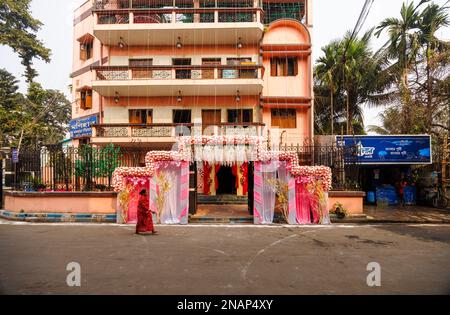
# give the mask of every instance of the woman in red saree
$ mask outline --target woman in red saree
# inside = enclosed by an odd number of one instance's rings
[[[137,212],[137,217],[136,234],[157,234],[154,228],[152,216],[149,205],[149,199],[147,195],[147,191],[144,189],[139,193],[139,198]]]

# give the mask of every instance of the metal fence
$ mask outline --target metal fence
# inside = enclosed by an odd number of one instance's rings
[[[302,145],[299,144],[295,145],[282,145],[279,150],[286,151],[292,151],[297,152],[300,165],[317,166],[327,166],[331,168],[332,172],[332,186],[333,190],[360,190],[360,167],[357,156],[357,147],[343,147],[334,145],[327,145],[310,143]]]
[[[126,149],[110,145],[100,148],[87,145],[78,148],[72,147],[50,146],[46,146],[39,149],[25,149],[20,151],[19,158],[19,162],[11,165],[14,175],[12,187],[17,190],[34,191],[108,191],[112,190],[112,174],[115,168],[123,166],[134,167],[144,166],[146,150],[131,149]]]
[[[125,148],[110,145],[103,147],[95,147],[86,145],[81,147],[46,146],[41,148],[32,148],[22,149],[19,155],[19,163],[14,163],[9,159],[9,167],[14,175],[10,186],[15,190],[34,191],[112,191],[112,174],[115,169],[122,166],[131,167],[140,167],[145,166],[145,155],[149,149]],[[355,153],[351,148],[338,147],[334,145],[311,145],[287,145],[280,147],[281,150],[297,152],[300,164],[312,166],[323,165],[331,168],[333,175],[333,189],[338,190],[358,189],[359,168]]]

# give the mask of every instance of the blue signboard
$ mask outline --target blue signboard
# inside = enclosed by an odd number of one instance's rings
[[[96,116],[90,116],[88,117],[81,118],[75,119],[70,121],[70,132],[71,138],[89,137],[92,136],[92,125],[93,125],[98,123],[98,117]]]
[[[18,163],[19,161],[19,153],[18,149],[14,148],[13,150],[12,148],[12,162],[14,163]]]
[[[416,136],[400,135],[398,136],[337,136],[337,144],[350,149],[346,151],[346,160],[352,159],[354,161],[356,158],[357,163],[364,164],[432,164],[431,149],[431,136]]]

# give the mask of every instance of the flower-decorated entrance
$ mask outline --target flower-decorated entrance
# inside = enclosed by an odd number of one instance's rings
[[[150,151],[146,157],[146,168],[116,168],[113,177],[113,185],[118,193],[118,222],[123,223],[134,223],[136,216],[136,203],[138,192],[145,187],[149,191],[150,207],[155,213],[156,222],[166,224],[187,224],[189,212],[189,165],[194,162],[203,166],[204,182],[217,180],[216,176],[221,167],[229,167],[234,175],[236,188],[241,184],[241,189],[250,195],[255,224],[273,224],[275,212],[280,212],[285,222],[289,224],[330,224],[327,206],[328,192],[331,186],[331,169],[323,166],[312,167],[299,165],[297,152],[268,151],[264,148],[265,138],[253,136],[190,136],[177,138],[178,151]],[[249,165],[254,165],[253,169],[249,173]]]

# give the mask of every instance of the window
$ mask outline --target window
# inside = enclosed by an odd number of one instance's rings
[[[295,129],[297,124],[296,123],[296,110],[294,109],[272,109],[271,114],[271,123],[272,127],[278,127],[282,129]]]
[[[93,56],[93,40],[87,40],[89,41],[81,42],[80,45],[80,59],[84,61],[91,59]]]
[[[253,122],[253,110],[251,109],[240,109],[236,110],[228,110],[228,123],[238,123],[236,124],[243,123],[249,123]]]
[[[80,108],[84,110],[91,109],[92,109],[92,90],[84,90],[80,92]]]
[[[172,59],[172,64],[175,66],[190,66],[191,64],[191,59],[187,58],[176,58]],[[181,70],[176,70],[176,79],[191,79],[191,70],[187,69],[185,70],[184,68],[183,70],[179,69]]]
[[[271,76],[297,76],[298,72],[298,67],[297,58],[291,57],[287,57],[289,58],[272,58],[271,61]]]
[[[191,110],[173,110],[173,123],[180,124],[192,123],[191,122]]]
[[[153,121],[152,109],[131,109],[133,110],[129,110],[129,123],[132,124],[151,124]]]

